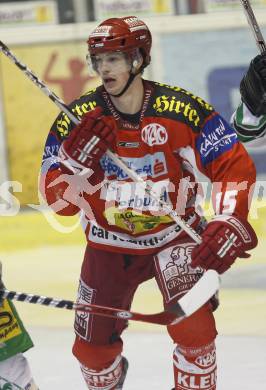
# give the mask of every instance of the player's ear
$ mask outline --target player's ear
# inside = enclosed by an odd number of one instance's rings
[[[135,74],[139,73],[139,71],[141,68],[143,64],[143,57],[140,51],[138,50],[136,50],[136,54],[135,52],[134,57],[132,63],[132,72]]]

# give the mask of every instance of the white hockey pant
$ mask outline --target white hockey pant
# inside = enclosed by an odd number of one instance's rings
[[[22,353],[19,353],[14,356],[5,360],[0,362],[0,389],[8,388],[16,390],[38,390],[38,388],[33,380],[28,361],[27,360]]]

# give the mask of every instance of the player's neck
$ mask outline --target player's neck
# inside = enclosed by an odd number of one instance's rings
[[[124,94],[120,97],[109,96],[112,102],[118,111],[129,114],[134,114],[141,110],[144,94],[144,88],[142,79],[140,75],[135,77],[135,78],[129,87]]]

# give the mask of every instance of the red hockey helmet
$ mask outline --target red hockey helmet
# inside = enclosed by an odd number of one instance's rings
[[[134,16],[126,16],[128,17],[116,18],[111,18],[104,21],[91,33],[87,41],[89,53],[91,57],[97,54],[108,51],[118,51],[130,53],[131,52],[138,48],[143,56],[143,64],[142,68],[146,67],[151,62],[150,54],[152,39],[150,31],[146,24],[138,18]]]

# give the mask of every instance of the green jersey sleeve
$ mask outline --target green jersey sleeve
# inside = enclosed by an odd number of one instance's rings
[[[242,102],[234,113],[232,117],[231,121],[238,135],[239,140],[244,143],[252,141],[258,138],[264,137],[266,133],[266,115],[259,116],[255,116],[251,113],[243,102]]]

